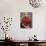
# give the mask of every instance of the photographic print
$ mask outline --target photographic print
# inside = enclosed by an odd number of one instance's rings
[[[21,12],[20,15],[20,28],[32,28],[32,12]]]

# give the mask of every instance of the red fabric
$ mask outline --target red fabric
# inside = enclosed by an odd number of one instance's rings
[[[25,28],[22,24],[27,23],[28,23],[29,27],[32,28],[32,19],[27,16],[23,17],[21,20],[21,27],[24,28]]]

